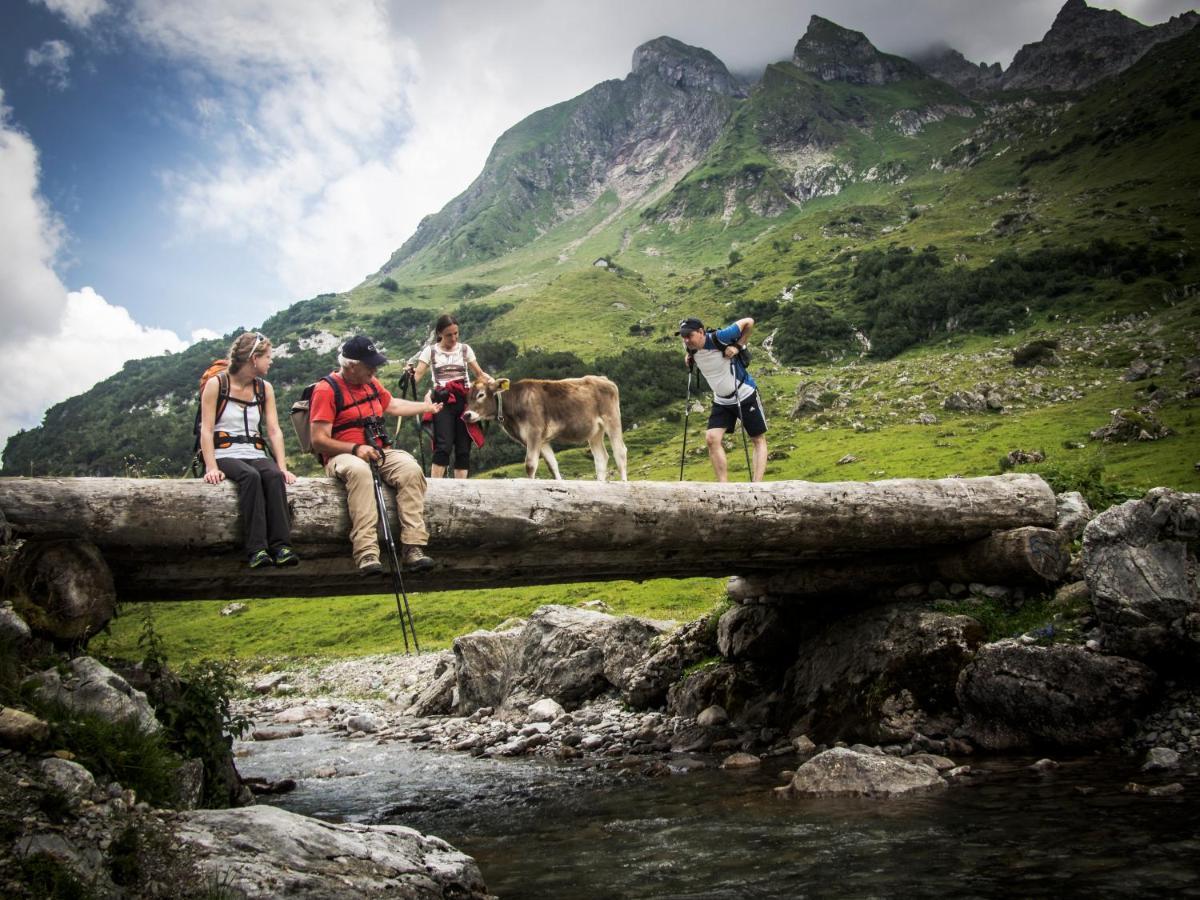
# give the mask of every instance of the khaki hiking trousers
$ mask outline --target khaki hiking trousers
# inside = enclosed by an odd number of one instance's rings
[[[349,453],[332,457],[325,466],[326,474],[342,481],[346,488],[348,509],[351,522],[350,537],[356,566],[366,556],[379,556],[378,518],[371,464]],[[385,483],[395,488],[400,521],[399,540],[406,545],[424,546],[429,542],[423,516],[426,479],[419,465],[408,452],[388,448],[380,465],[380,473]]]

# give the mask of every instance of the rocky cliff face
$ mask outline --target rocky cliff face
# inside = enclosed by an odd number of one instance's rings
[[[913,60],[930,76],[951,85],[967,96],[979,97],[987,93],[1002,88],[1003,70],[999,63],[986,64],[981,62],[976,64],[969,61],[958,51],[946,46],[933,47]]]
[[[1003,78],[1003,89],[1026,89],[1081,90],[1128,68],[1156,44],[1182,35],[1200,23],[1200,14],[1190,12],[1177,16],[1158,26],[1148,27],[1116,11],[1088,7],[1084,0],[1067,0],[1043,40],[1021,47]]]
[[[666,190],[701,158],[720,132],[743,89],[715,55],[664,36],[636,48],[632,72],[624,80],[604,82],[572,100],[535,113],[505,133],[496,144],[484,168],[472,185],[439,213],[427,218],[381,271],[387,272],[422,250],[431,249],[449,265],[494,257],[528,241],[584,209],[610,190],[616,194],[619,209],[658,190]]]
[[[922,77],[922,71],[908,60],[882,53],[860,32],[847,29],[817,15],[813,15],[804,35],[796,45],[792,60],[795,65],[824,81],[842,81],[855,84],[880,85],[912,77]]]

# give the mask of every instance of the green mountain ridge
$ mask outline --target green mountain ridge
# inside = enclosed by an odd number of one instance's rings
[[[790,62],[777,63],[747,92],[711,54],[664,38],[639,47],[633,73],[528,118],[504,134],[472,188],[426,222],[380,271],[352,290],[296,303],[260,326],[282,349],[270,375],[285,408],[303,385],[333,367],[332,347],[355,330],[373,334],[397,364],[416,351],[438,311],[454,310],[489,371],[521,378],[604,372],[620,384],[633,478],[677,478],[684,384],[674,327],[685,313],[716,322],[747,314],[758,319],[756,370],[772,420],[770,478],[844,479],[998,472],[1004,454],[1036,439],[1057,486],[1084,485],[1101,497],[1159,483],[1200,490],[1200,441],[1190,360],[1197,355],[1197,197],[1200,190],[1200,31],[1155,46],[1124,72],[1081,93],[1011,93],[980,101],[898,62],[881,84],[823,78]],[[3,453],[4,474],[180,474],[190,457],[196,378],[229,345],[226,337],[174,355],[130,362],[114,377],[50,409],[41,427],[14,435]],[[1175,433],[1158,440],[1119,444],[1089,439],[1117,407],[1148,410]],[[1012,368],[1012,352],[1033,339],[1059,342],[1060,365],[1028,377]],[[496,432],[474,462],[487,475],[513,475],[520,448]],[[987,382],[1002,410],[945,410],[946,398]],[[591,477],[586,450],[560,453],[565,476]],[[696,436],[685,464],[689,477],[712,477]],[[1125,370],[1140,357],[1159,375],[1125,382]],[[812,42],[855,33],[824,22]],[[855,37],[857,64],[873,60]],[[310,460],[295,460],[298,471],[316,471]]]

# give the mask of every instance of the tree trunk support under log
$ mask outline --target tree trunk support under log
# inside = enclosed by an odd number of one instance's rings
[[[748,575],[731,578],[726,591],[734,600],[743,601],[767,595],[780,598],[818,597],[864,593],[914,583],[928,583],[936,580],[1039,587],[1058,582],[1066,572],[1069,556],[1057,532],[1047,528],[1024,527],[997,533],[975,542],[961,546],[935,549],[926,553],[886,552],[847,559],[808,563],[768,575]]]
[[[428,574],[405,576],[417,590],[605,580],[779,572],[807,563],[896,551],[921,553],[980,540],[997,531],[1055,524],[1055,494],[1037,475],[1009,474],[989,478],[823,483],[789,481],[742,484],[647,482],[609,483],[515,479],[436,480],[430,483],[425,506],[431,553],[440,564]],[[0,510],[20,537],[72,536],[96,542],[112,570],[120,600],[223,599],[269,596],[324,596],[385,590],[387,581],[358,577],[350,558],[343,486],[329,479],[302,479],[288,489],[294,543],[304,562],[297,568],[251,572],[243,561],[235,487],[187,480],[0,478]],[[162,564],[164,551],[170,551],[171,565]]]

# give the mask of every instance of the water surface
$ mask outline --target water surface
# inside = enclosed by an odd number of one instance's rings
[[[298,779],[297,791],[271,800],[283,808],[327,819],[403,824],[443,838],[478,861],[490,891],[506,899],[654,898],[933,897],[1200,897],[1200,777],[1187,770],[1168,776],[1142,775],[1133,760],[1093,758],[1067,761],[1049,776],[1028,769],[1031,758],[970,759],[970,765],[989,774],[936,794],[893,800],[777,800],[772,791],[790,760],[776,761],[750,773],[709,770],[660,778],[535,760],[490,760],[323,734],[240,746],[250,754],[237,762],[244,775]],[[1154,785],[1179,780],[1186,790],[1179,798],[1151,798],[1122,792],[1128,780]],[[322,768],[336,768],[336,777],[313,777]]]

